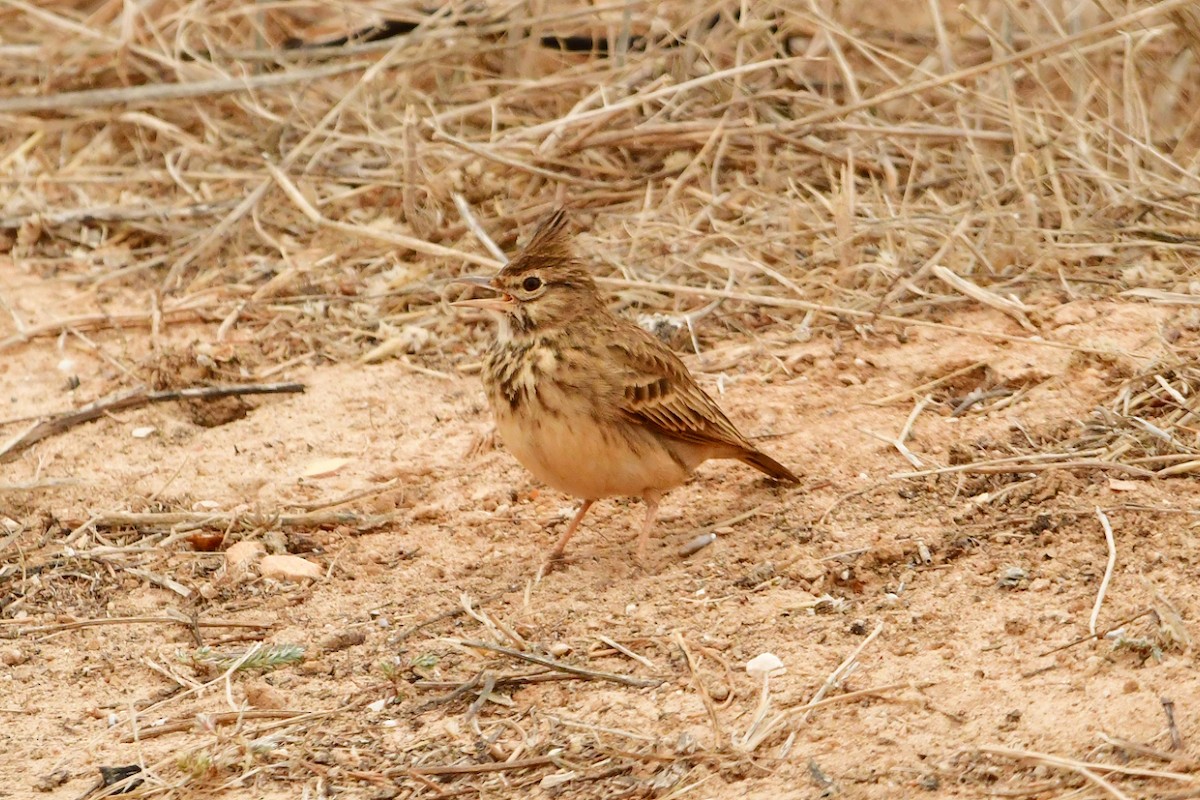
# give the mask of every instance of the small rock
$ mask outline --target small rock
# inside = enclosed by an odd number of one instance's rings
[[[130,780],[135,776],[142,773],[141,767],[136,764],[120,766],[100,766],[101,782],[103,787],[108,787],[120,783],[124,786],[118,793],[128,793],[132,791],[143,783],[142,779]]]
[[[323,457],[314,460],[307,464],[301,473],[301,477],[308,478],[321,478],[330,476],[334,474],[351,462],[351,459],[339,457]]]
[[[321,638],[317,646],[321,651],[329,653],[338,651],[364,643],[366,638],[364,631],[357,629],[351,629],[332,632]]]
[[[572,647],[566,643],[560,642],[556,642],[549,645],[547,649],[550,654],[556,657],[564,656],[572,651]]]
[[[263,577],[281,581],[300,582],[306,580],[318,580],[323,577],[324,571],[319,565],[298,556],[286,555],[269,555],[263,557],[259,563],[260,572]]]
[[[735,581],[734,585],[740,588],[753,588],[771,579],[775,574],[776,568],[772,562],[764,562],[756,567],[748,573]]]
[[[188,536],[187,540],[194,550],[198,552],[215,552],[219,550],[224,541],[225,537],[223,533],[210,531],[196,531]]]
[[[753,658],[747,663],[745,668],[747,673],[752,677],[756,678],[772,674],[776,675],[786,673],[786,668],[780,658],[774,654],[769,652],[765,652]]]
[[[276,530],[271,530],[263,534],[262,539],[264,545],[268,553],[279,555],[290,553],[286,537],[282,531]]]
[[[49,792],[58,787],[66,783],[70,777],[70,773],[65,768],[54,771],[41,776],[34,781],[33,785],[36,790],[42,792]]]
[[[683,558],[689,557],[693,555],[711,544],[717,540],[717,534],[714,532],[709,532],[695,537],[685,545],[679,549],[679,556]]]
[[[826,569],[824,563],[812,558],[801,558],[787,570],[794,577],[813,583],[820,581],[826,575]]]
[[[256,683],[247,686],[245,692],[247,702],[254,708],[272,710],[282,709],[287,706],[286,699],[276,688],[265,683]]]
[[[225,561],[227,570],[246,570],[265,554],[265,548],[260,542],[240,541],[229,547],[225,552]]]
[[[696,739],[690,732],[686,730],[680,733],[672,747],[673,752],[677,755],[683,756],[687,756],[696,752],[698,748],[698,743]]]
[[[12,667],[26,663],[30,659],[30,655],[19,647],[13,646],[0,649],[0,662],[7,666]]]
[[[1027,581],[1029,576],[1027,571],[1020,567],[1008,567],[1002,571],[1001,576],[997,582],[997,587],[1003,589],[1014,590],[1023,586]]]
[[[1044,578],[1039,578],[1032,581],[1029,586],[1030,591],[1044,591],[1050,588],[1051,584],[1050,579]]]
[[[571,770],[547,775],[541,779],[539,785],[542,790],[554,790],[574,780],[578,777],[578,773]]]
[[[1075,325],[1094,320],[1098,315],[1098,311],[1094,308],[1076,303],[1063,305],[1058,308],[1052,315],[1053,324],[1057,327],[1069,325]]]
[[[728,687],[723,684],[719,684],[709,689],[709,694],[710,698],[719,703],[724,701],[728,698],[730,693]]]

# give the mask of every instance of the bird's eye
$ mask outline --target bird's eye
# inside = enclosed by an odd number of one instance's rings
[[[527,292],[534,292],[542,286],[542,280],[535,276],[531,276],[524,279],[522,283],[522,289]]]

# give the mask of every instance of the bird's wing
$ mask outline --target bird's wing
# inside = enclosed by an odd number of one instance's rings
[[[615,374],[620,378],[622,392],[618,402],[623,414],[668,436],[697,444],[726,445],[742,450],[753,450],[713,400],[699,387],[681,360],[660,342],[642,329],[627,322],[608,344]]]

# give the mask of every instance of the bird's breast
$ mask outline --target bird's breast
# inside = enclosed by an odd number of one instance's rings
[[[546,404],[540,395],[547,394],[547,390],[560,381],[561,350],[551,341],[533,339],[511,340],[493,349],[484,365],[484,375],[492,404],[497,409],[506,405],[510,412],[516,413],[523,407]]]
[[[500,438],[518,461],[544,483],[574,496],[594,499],[617,495],[641,495],[648,491],[662,491],[684,483],[695,464],[683,459],[665,442],[644,427],[624,421],[616,411],[611,378],[588,368],[588,354],[546,341],[509,342],[491,353],[483,371]]]

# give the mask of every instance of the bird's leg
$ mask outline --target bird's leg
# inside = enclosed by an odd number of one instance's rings
[[[635,557],[639,564],[644,563],[644,556],[650,533],[653,528],[661,495],[656,493],[643,495],[643,499],[646,505],[646,512],[643,524],[638,539]]]
[[[566,545],[577,529],[580,523],[590,508],[594,501],[590,499],[585,499],[583,503],[563,534],[562,534],[549,555],[548,562],[552,563],[563,558]]]

